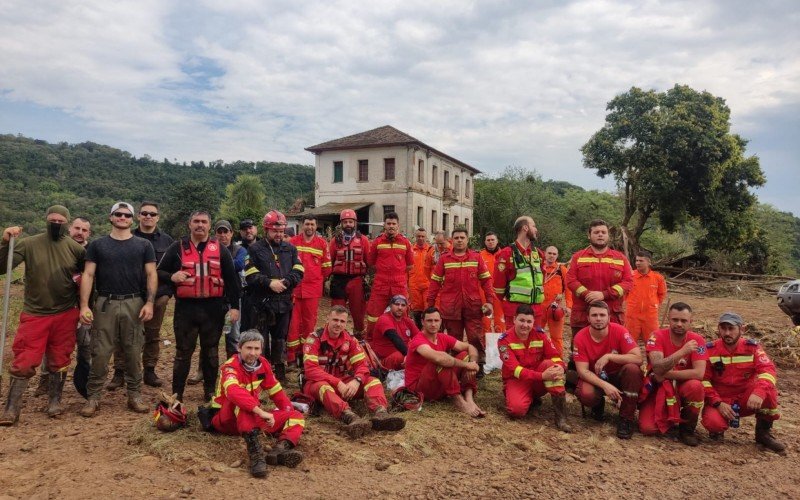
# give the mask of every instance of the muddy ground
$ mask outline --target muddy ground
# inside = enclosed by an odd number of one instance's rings
[[[73,498],[99,495],[116,498],[203,498],[241,496],[316,498],[448,498],[452,497],[515,498],[563,497],[578,498],[684,498],[690,496],[800,498],[796,475],[800,462],[800,372],[786,365],[778,370],[783,418],[776,424],[776,434],[790,446],[786,457],[762,451],[753,443],[754,419],[743,419],[740,430],[728,432],[723,443],[711,442],[701,429],[702,445],[694,449],[667,440],[636,435],[624,443],[615,438],[615,422],[599,423],[581,418],[580,406],[574,399],[569,405],[573,434],[564,434],[554,430],[549,400],[522,421],[511,421],[503,414],[500,376],[496,371],[481,382],[478,403],[488,411],[487,419],[472,420],[442,403],[426,404],[420,413],[408,414],[408,428],[396,434],[375,434],[353,443],[340,434],[330,417],[309,418],[300,446],[307,458],[297,469],[273,468],[267,480],[254,480],[248,475],[242,439],[201,433],[193,418],[190,428],[168,435],[154,430],[150,417],[126,411],[124,390],[105,394],[99,416],[87,420],[76,414],[84,402],[67,380],[64,415],[54,420],[45,416],[46,397],[34,398],[31,384],[19,425],[0,429],[0,498]],[[735,309],[760,330],[789,330],[792,324],[777,308],[773,298],[766,296],[752,300],[672,295],[671,301],[685,300],[695,308],[695,329],[710,334],[720,311]],[[172,344],[163,347],[158,373],[166,379],[171,375]],[[192,412],[201,401],[201,388],[191,385],[185,396]],[[13,328],[21,305],[21,286],[14,285]],[[164,321],[163,340],[172,340],[171,319]],[[157,390],[145,386],[146,400],[155,402]],[[12,338],[7,339],[5,367],[10,363]],[[3,402],[8,384],[7,373],[3,381]]]

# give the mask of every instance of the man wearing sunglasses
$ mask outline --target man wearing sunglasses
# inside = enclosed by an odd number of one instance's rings
[[[152,245],[146,240],[134,236],[131,231],[134,213],[133,205],[119,201],[111,209],[109,218],[113,228],[109,235],[92,241],[87,249],[85,266],[80,285],[80,319],[83,324],[93,324],[92,351],[92,366],[87,387],[88,399],[80,414],[85,417],[92,417],[98,411],[111,355],[117,348],[121,348],[125,359],[125,378],[128,394],[128,408],[139,413],[150,412],[150,406],[141,400],[142,371],[140,363],[144,341],[144,324],[152,319],[157,290],[156,256]],[[96,282],[97,294],[94,307],[90,309],[89,300]]]
[[[152,319],[144,324],[145,337],[142,355],[142,363],[144,368],[143,381],[147,386],[160,387],[163,383],[155,372],[159,357],[160,349],[160,331],[169,299],[174,293],[171,282],[159,279]],[[143,201],[137,217],[138,227],[133,231],[133,235],[148,240],[153,247],[156,258],[156,263],[160,261],[167,249],[174,241],[172,237],[160,231],[157,224],[160,219],[159,205],[155,202],[149,201]],[[124,367],[125,363],[123,352],[119,348],[114,355],[114,375],[111,381],[105,386],[109,390],[116,390],[124,385]]]

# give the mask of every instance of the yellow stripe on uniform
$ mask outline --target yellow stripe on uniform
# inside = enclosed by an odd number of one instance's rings
[[[551,361],[555,363],[559,363],[563,362],[563,359],[560,357],[555,357],[551,358]]]
[[[611,287],[614,291],[616,291],[619,297],[622,297],[624,294],[624,290],[621,285],[616,284]]]
[[[304,419],[299,419],[293,418],[295,419],[288,419],[283,428],[284,430],[290,427],[294,426],[298,426],[305,427],[305,423]]]
[[[513,373],[515,378],[519,379],[521,374],[523,370],[523,366],[519,365],[514,369],[514,373]]]
[[[762,373],[757,376],[758,379],[762,379],[767,380],[773,384],[774,385],[776,385],[776,379],[772,374],[766,373]]]
[[[350,363],[353,364],[366,358],[365,353],[362,352],[355,355],[350,358]]]
[[[302,246],[298,246],[296,247],[298,252],[304,252],[312,254],[320,257],[323,255],[323,251],[312,247]]]
[[[247,276],[254,274],[257,274],[259,271],[257,267],[253,266],[246,270],[244,274]]]
[[[440,283],[444,281],[444,278],[438,275],[434,274],[432,274],[431,277],[431,279]]]
[[[294,266],[293,264],[292,270],[299,270],[300,272],[304,272],[304,267],[300,264],[295,264]]]
[[[290,341],[286,343],[286,346],[290,348],[293,347],[299,346],[301,342],[299,339],[298,340]]]
[[[557,380],[555,381],[543,381],[543,385],[547,388],[557,387],[561,387],[565,386],[565,384],[563,380]]]
[[[529,343],[529,347],[533,348],[537,348],[537,347],[541,348],[544,345],[542,340],[534,340]]]
[[[363,387],[364,391],[365,391],[376,385],[381,385],[380,380],[376,378],[375,378],[369,382]]]
[[[508,346],[513,350],[520,350],[525,349],[525,348],[524,344],[520,343],[509,343]]]
[[[581,286],[578,287],[575,292],[576,295],[580,296],[589,290],[586,287],[581,285]]]
[[[707,388],[711,388],[713,387],[711,382],[709,381],[703,380],[705,381],[702,381],[703,386]]]
[[[332,263],[330,262],[326,262],[321,265],[322,268],[331,267],[332,265]]]
[[[282,390],[282,386],[279,382],[272,386],[273,387],[267,389],[269,396],[272,396],[276,394]]]
[[[479,279],[487,279],[491,277],[491,275],[488,271],[483,273],[478,276]]]
[[[623,260],[615,259],[608,257],[604,257],[600,259],[599,260],[600,263],[608,264],[612,264],[622,266],[624,266],[624,262]]]
[[[317,355],[305,354],[303,356],[304,363],[306,361],[311,361],[317,363],[319,362],[319,359]]]
[[[580,257],[577,259],[577,263],[581,264],[582,263],[600,263],[600,259],[599,259],[595,257]]]
[[[324,401],[324,396],[326,392],[334,390],[332,386],[328,384],[326,384],[321,386],[318,393],[320,401]]]

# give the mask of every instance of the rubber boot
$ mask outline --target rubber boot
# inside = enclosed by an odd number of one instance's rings
[[[567,417],[566,398],[564,394],[557,396],[551,396],[553,405],[555,426],[561,431],[567,433],[573,432],[567,421]]]
[[[630,421],[624,418],[620,418],[620,420],[618,421],[616,434],[619,439],[631,439],[633,434],[633,422]]]
[[[406,420],[399,416],[389,414],[385,407],[378,407],[371,418],[371,422],[372,430],[379,431],[397,431],[401,430],[406,426]]]
[[[151,408],[142,401],[141,394],[135,393],[128,394],[127,408],[137,413],[147,413],[151,411]]]
[[[113,391],[125,385],[124,370],[116,369],[115,369],[112,379],[106,386],[107,391]]]
[[[194,374],[189,377],[186,382],[189,385],[196,385],[203,381],[204,377],[198,362],[198,366],[195,371]]]
[[[361,418],[351,410],[347,409],[342,414],[340,418],[341,422],[344,424],[343,428],[346,434],[352,439],[357,439],[362,437],[369,432],[372,428],[371,422]]]
[[[39,397],[49,393],[49,372],[42,371],[40,375],[38,385],[34,393],[34,397]]]
[[[66,377],[66,373],[60,372],[50,372],[48,378],[49,382],[48,389],[49,402],[46,411],[47,415],[52,418],[62,414],[61,401],[63,388]]]
[[[145,367],[143,375],[143,382],[147,385],[153,387],[160,387],[163,385],[163,381],[159,378],[155,372],[155,367]]]
[[[0,418],[0,426],[12,426],[19,420],[19,416],[23,405],[23,395],[30,379],[18,377],[11,375],[11,381],[9,389],[8,397],[4,411]]]
[[[690,447],[695,447],[699,445],[699,441],[695,433],[696,425],[697,427],[698,416],[689,412],[688,408],[683,408],[681,411],[681,418],[682,422],[679,426],[679,440]]]
[[[89,398],[79,412],[81,416],[89,418],[95,415],[99,409],[100,403],[99,399],[95,399]]]
[[[287,440],[279,440],[266,455],[266,463],[269,465],[282,465],[289,468],[293,468],[300,464],[304,457],[301,451],[296,450],[293,444]]]
[[[246,444],[250,462],[250,472],[253,477],[260,478],[265,478],[267,475],[267,469],[264,454],[259,439],[260,429],[255,429],[242,435]]]
[[[785,444],[775,439],[771,432],[773,422],[771,421],[761,419],[757,419],[756,423],[755,442],[778,454],[784,453],[786,448]]]

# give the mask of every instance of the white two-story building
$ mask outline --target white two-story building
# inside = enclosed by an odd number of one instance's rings
[[[395,212],[399,215],[401,228],[407,236],[412,237],[415,228],[422,227],[430,232],[442,229],[449,234],[455,226],[465,226],[471,234],[473,220],[474,176],[481,171],[446,154],[391,126],[382,127],[329,141],[305,149],[315,154],[315,208],[304,211],[317,215],[322,227],[338,224],[338,213],[347,207],[356,210],[360,223],[370,223],[359,227],[362,231],[377,235],[380,231],[384,213]]]

